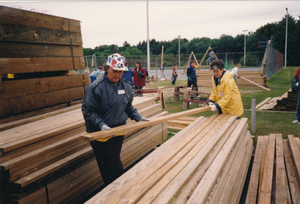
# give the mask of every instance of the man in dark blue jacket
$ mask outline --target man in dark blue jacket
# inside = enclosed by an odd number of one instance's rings
[[[293,92],[297,92],[297,102],[296,119],[291,123],[296,123],[300,124],[300,88],[299,90],[300,86],[300,67],[299,67],[296,72],[294,76],[294,78],[292,82],[292,90]],[[298,86],[296,85],[297,81],[299,83]]]
[[[116,53],[110,56],[109,55],[105,68],[105,74],[96,80],[91,84],[87,88],[82,106],[82,111],[85,120],[86,130],[89,133],[98,131],[109,130],[114,127],[125,125],[128,117],[138,122],[141,121],[147,121],[149,120],[139,115],[136,109],[132,106],[133,96],[132,88],[130,83],[122,78],[123,71],[127,70],[125,63],[125,58],[121,55]],[[92,147],[104,182],[107,185],[111,183],[123,173],[123,166],[120,158],[120,154],[125,133],[108,138],[102,139],[90,142]]]
[[[190,65],[187,69],[188,85],[188,87],[191,87],[192,84],[194,88],[195,86],[195,90],[198,91],[197,81],[196,70],[195,65],[195,61],[191,61]]]
[[[133,87],[134,87],[134,83],[132,79],[133,75],[133,71],[127,66],[127,62],[126,61],[125,65],[128,69],[128,71],[124,71],[122,77],[124,79],[128,81],[129,81],[132,86]]]

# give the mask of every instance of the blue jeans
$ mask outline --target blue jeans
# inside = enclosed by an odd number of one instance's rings
[[[177,77],[177,75],[173,75],[172,85],[173,84],[175,84]]]
[[[92,76],[90,76],[91,82],[91,84],[94,80],[98,79],[96,77]]]
[[[300,89],[299,91],[300,86],[298,89],[297,102],[296,119],[299,121],[300,121]]]

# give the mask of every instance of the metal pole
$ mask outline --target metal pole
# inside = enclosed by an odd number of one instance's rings
[[[252,99],[251,108],[251,133],[254,135],[256,131],[256,99]]]
[[[245,31],[244,38],[244,68],[246,64],[246,32],[249,30],[243,30],[244,33]]]
[[[286,8],[286,27],[285,42],[285,60],[284,69],[286,69],[287,59],[287,43],[288,29],[288,8]]]
[[[146,1],[147,11],[147,67],[149,74],[150,72],[150,50],[149,35],[149,18],[148,5],[148,1]]]
[[[179,56],[178,69],[180,66],[180,35],[178,35],[178,56]]]

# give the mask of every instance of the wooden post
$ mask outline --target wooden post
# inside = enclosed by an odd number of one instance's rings
[[[162,46],[162,50],[161,63],[161,79],[162,79],[163,65],[163,56],[164,50],[164,46]]]
[[[252,103],[251,106],[252,104],[251,119],[251,134],[254,135],[256,131],[256,99],[252,99]]]
[[[184,99],[190,99],[190,90],[186,89],[184,93]],[[189,102],[187,102],[183,101],[183,107],[181,108],[186,109],[190,108],[189,107]]]
[[[178,86],[179,87],[175,87],[174,90],[174,101],[177,102],[178,101],[180,96],[179,95],[180,87]]]

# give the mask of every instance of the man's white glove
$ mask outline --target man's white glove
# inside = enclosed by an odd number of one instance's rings
[[[213,106],[209,106],[211,107],[211,111],[216,111],[217,109],[216,105],[211,105]]]
[[[101,129],[101,131],[106,130],[111,130],[111,127],[107,126],[108,125],[103,125]]]
[[[139,122],[142,121],[150,121],[150,120],[142,116]]]

